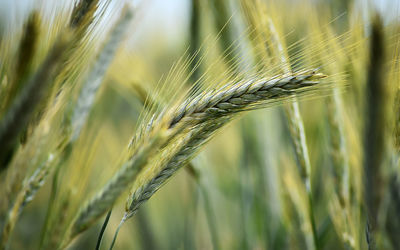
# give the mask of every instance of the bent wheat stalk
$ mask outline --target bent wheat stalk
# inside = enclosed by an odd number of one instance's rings
[[[210,138],[215,132],[233,118],[237,113],[258,108],[264,107],[271,103],[279,101],[299,93],[313,89],[308,87],[317,85],[319,80],[325,76],[312,70],[288,75],[279,76],[268,79],[255,79],[225,86],[216,91],[207,92],[197,96],[182,104],[174,114],[170,120],[169,127],[171,129],[183,122],[189,126],[182,138],[174,145],[175,150],[167,160],[164,159],[150,170],[147,169],[143,175],[139,175],[131,194],[126,203],[126,208],[125,217],[129,218],[133,216],[141,204],[149,199],[180,167],[185,165],[195,154]],[[169,147],[167,151],[172,150]],[[148,177],[150,171],[150,179]]]
[[[125,212],[120,224],[114,236],[110,249],[114,246],[119,230],[124,222],[133,216],[142,204],[148,200],[181,166],[185,166],[201,148],[221,127],[225,125],[239,113],[267,106],[272,103],[281,101],[295,95],[311,90],[307,88],[318,84],[320,79],[326,77],[322,74],[312,70],[286,75],[282,75],[267,79],[258,79],[246,80],[226,85],[218,90],[208,91],[188,99],[175,110],[170,110],[171,114],[167,112],[168,129],[173,131],[180,127],[179,132],[170,133],[168,140],[170,145],[164,144],[156,158],[148,164],[148,168],[144,169],[137,175],[134,185],[126,203]],[[135,139],[136,143],[146,138],[146,134],[154,131],[153,124],[157,124],[152,117],[145,132]],[[159,119],[164,118],[161,114]]]

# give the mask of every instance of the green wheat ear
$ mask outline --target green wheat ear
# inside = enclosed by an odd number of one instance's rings
[[[26,127],[35,111],[35,109],[45,95],[53,79],[60,69],[63,61],[63,52],[68,46],[69,40],[71,36],[65,34],[59,38],[49,53],[49,54],[38,71],[33,75],[19,95],[13,102],[8,110],[4,115],[0,124],[0,131],[1,151],[0,155],[1,163],[1,171],[4,171],[7,167],[7,163],[5,162],[9,153],[17,142],[18,137],[22,131]]]

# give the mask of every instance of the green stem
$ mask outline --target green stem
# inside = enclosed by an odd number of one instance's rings
[[[126,220],[127,218],[127,214],[125,214],[122,219],[120,223],[117,228],[115,233],[111,244],[109,250],[112,250],[115,244],[119,231]]]
[[[109,221],[112,211],[112,209],[110,209],[110,210],[107,214],[104,222],[101,229],[97,242],[96,247],[95,249],[98,250],[100,249],[102,240],[103,238],[104,233]]]

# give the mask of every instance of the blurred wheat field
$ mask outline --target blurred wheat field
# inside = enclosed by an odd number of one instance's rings
[[[0,21],[0,249],[321,249],[400,249],[400,186],[399,167],[400,145],[400,35],[400,5],[382,1],[374,1],[249,0],[121,1],[99,0],[52,1],[27,1],[30,5],[2,2],[0,8],[4,14]]]

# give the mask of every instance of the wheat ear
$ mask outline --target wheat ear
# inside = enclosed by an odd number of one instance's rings
[[[46,93],[54,77],[60,68],[63,61],[62,58],[64,54],[63,52],[67,47],[71,36],[65,34],[59,38],[49,53],[47,57],[39,69],[27,83],[25,87],[21,91],[20,95],[16,98],[10,107],[9,111],[6,113],[0,122],[0,172],[8,167],[5,162],[7,155],[14,145],[21,131],[26,127],[36,108]]]
[[[346,227],[338,229],[342,235],[352,235],[351,228],[349,225],[352,222],[348,220],[348,214],[351,213],[351,208],[352,196],[350,193],[350,171],[349,160],[346,136],[344,124],[345,115],[342,97],[340,91],[336,86],[332,90],[332,96],[327,97],[327,114],[329,130],[330,144],[330,153],[332,161],[334,184],[334,188],[340,205],[334,213],[336,213],[340,211],[346,221]],[[351,236],[347,238],[343,237],[343,241],[348,249],[355,249],[354,245],[351,240]],[[340,83],[344,81],[336,74],[331,79],[336,83]],[[333,74],[338,73],[338,69],[333,68],[328,71]]]
[[[25,127],[27,125],[37,106],[42,99],[51,83],[53,78],[61,68],[61,65],[63,61],[64,51],[68,46],[68,42],[70,41],[70,34],[66,34],[63,36],[59,37],[46,58],[38,70],[28,82],[21,92],[20,96],[16,98],[9,111],[2,120],[0,124],[0,147],[2,156],[13,146],[19,134]],[[11,231],[20,212],[21,204],[16,205],[10,209],[5,221],[1,236],[2,247],[6,247]],[[19,200],[16,202],[23,202],[28,200],[36,191],[31,192],[24,190],[24,193],[19,194]],[[6,165],[1,166],[5,168],[8,166]]]
[[[325,76],[312,70],[289,75],[278,76],[271,79],[255,79],[225,86],[218,90],[204,93],[181,105],[174,113],[169,123],[170,130],[182,122],[190,126],[189,131],[184,136],[177,148],[176,153],[167,161],[162,162],[162,166],[158,167],[156,172],[150,180],[145,180],[144,184],[133,190],[126,204],[126,214],[128,218],[132,216],[143,202],[147,201],[161,186],[164,182],[172,176],[180,167],[185,165],[194,155],[199,149],[210,137],[215,132],[224,125],[236,114],[244,111],[262,107],[266,105],[266,103],[278,101],[310,89],[304,88],[315,85]]]
[[[347,151],[346,140],[343,123],[340,120],[344,113],[343,110],[342,98],[338,89],[334,88],[332,91],[332,97],[328,98],[328,110],[329,129],[331,136],[331,154],[335,171],[335,177],[337,181],[336,186],[336,191],[343,207],[350,198],[349,187],[348,179],[349,181],[349,168]]]
[[[43,185],[45,179],[49,172],[49,168],[47,166],[53,164],[54,157],[51,153],[47,160],[37,169],[35,171],[31,177],[24,183],[23,188],[18,194],[16,200],[8,214],[4,225],[2,234],[0,240],[2,243],[1,248],[7,248],[8,241],[13,230],[16,224],[18,218],[24,208],[35,196],[37,192]]]
[[[112,61],[120,44],[124,34],[133,16],[133,11],[129,6],[125,6],[122,14],[116,25],[114,27],[107,41],[98,56],[95,63],[86,79],[80,92],[72,117],[72,133],[71,142],[74,142],[78,137],[87,119],[97,93],[102,83],[108,68]]]
[[[92,225],[97,219],[110,210],[116,200],[121,194],[135,178],[140,169],[144,167],[152,156],[161,145],[165,144],[169,134],[163,128],[159,128],[141,148],[126,162],[123,165],[120,169],[107,183],[101,190],[81,208],[72,222],[68,232],[67,233],[67,237],[61,245],[65,247],[76,236]]]
[[[35,55],[39,38],[39,34],[40,20],[39,16],[37,12],[32,12],[29,17],[25,25],[24,32],[20,41],[19,45],[17,61],[15,65],[15,73],[11,75],[13,76],[12,83],[7,91],[8,93],[5,99],[5,103],[3,109],[4,110],[8,107],[12,100],[13,100],[26,82],[26,78],[28,77],[32,67],[32,62]]]

